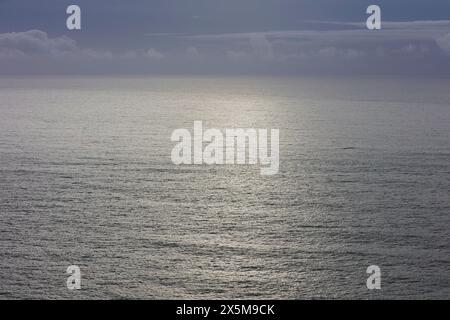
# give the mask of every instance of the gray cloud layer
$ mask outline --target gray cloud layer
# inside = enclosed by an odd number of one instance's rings
[[[149,46],[136,49],[98,49],[79,46],[75,40],[64,35],[51,37],[45,31],[35,30],[0,34],[0,72],[12,74],[35,73],[70,73],[74,72],[103,73],[182,73],[197,72],[201,73],[218,72],[260,73],[321,74],[325,73],[366,74],[388,73],[399,74],[421,73],[430,74],[449,74],[450,66],[450,21],[414,21],[412,22],[384,22],[382,31],[369,31],[359,24],[340,24],[338,30],[300,30],[240,33],[189,35],[166,34],[160,35],[151,34],[147,36],[149,43],[170,43],[170,46],[153,47]]]
[[[362,0],[337,1],[333,0],[194,0],[190,1],[172,0],[38,0],[0,0],[0,74],[87,73],[131,73],[186,73],[313,74],[335,73],[344,74],[413,74],[450,75],[450,19],[450,0],[434,0],[432,4],[422,0],[380,0],[376,2],[382,6],[383,30],[371,32],[365,28],[366,7],[374,1]],[[66,6],[75,2],[82,7],[83,31],[69,31],[65,28]]]

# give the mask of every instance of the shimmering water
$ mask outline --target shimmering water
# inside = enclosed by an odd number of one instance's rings
[[[109,79],[99,78],[5,78],[0,81],[0,298],[303,298],[450,298],[450,80],[442,79],[362,78],[354,79],[196,78],[157,77]],[[201,120],[207,128],[280,128],[280,173],[275,176],[261,176],[256,166],[174,166],[170,159],[172,131],[178,128],[192,129],[194,120]],[[66,289],[66,267],[77,264],[82,270],[82,290],[75,292]],[[366,287],[366,268],[373,264],[380,266],[382,273],[382,291],[369,291]]]

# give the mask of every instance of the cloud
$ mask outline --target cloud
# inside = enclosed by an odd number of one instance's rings
[[[265,34],[263,33],[255,33],[250,35],[250,44],[253,50],[253,53],[258,57],[264,59],[270,60],[274,59],[274,56],[272,44],[267,39]]]
[[[321,49],[316,53],[318,57],[334,58],[355,59],[364,56],[365,54],[364,52],[353,49],[341,49],[334,47],[327,47]]]
[[[0,34],[0,55],[2,54],[14,52],[21,56],[53,56],[55,57],[67,54],[78,50],[75,41],[65,36],[53,38],[49,38],[45,32],[38,30],[31,30],[24,32],[17,32]]]
[[[66,36],[50,38],[47,33],[39,30],[29,30],[31,31],[7,33],[0,34],[0,58],[15,59],[102,59],[110,59],[114,56],[109,50],[97,50],[86,48],[79,48],[74,40]]]
[[[446,54],[450,53],[449,37],[450,21],[413,21],[409,22],[383,22],[383,29],[379,31],[368,31],[363,23],[326,23],[328,28],[338,25],[340,27],[323,30],[296,30],[221,34],[188,36],[194,41],[212,42],[226,44],[228,57],[232,60],[238,60],[246,56],[274,61],[284,61],[288,58],[293,59],[357,59],[374,57],[392,59],[410,56],[412,58]]]
[[[164,54],[163,54],[155,49],[151,48],[145,52],[144,57],[151,59],[158,60],[160,60],[164,58],[165,57]]]
[[[76,41],[66,36],[50,38],[46,32],[38,30],[31,30],[23,32],[16,32],[0,34],[0,59],[12,59],[16,58],[23,59],[27,58],[58,59],[105,60],[109,60],[121,58],[128,59],[134,59],[145,58],[159,60],[165,57],[162,53],[153,48],[146,50],[129,50],[123,53],[117,53],[115,54],[108,50],[86,48],[82,48],[77,45]]]
[[[186,52],[189,58],[196,59],[201,58],[201,55],[199,51],[196,47],[191,46],[187,48]]]
[[[0,74],[3,71],[9,73],[40,73],[45,67],[45,72],[54,72],[58,73],[63,72],[107,72],[116,68],[124,70],[130,66],[126,63],[143,64],[148,64],[148,61],[159,61],[165,58],[164,54],[153,48],[147,49],[126,50],[125,52],[112,52],[111,50],[94,48],[84,48],[77,45],[76,41],[66,36],[55,37],[51,37],[45,32],[38,30],[31,30],[23,32],[16,32],[0,34]],[[136,65],[133,70],[140,69]]]
[[[327,29],[321,28],[314,30],[285,30],[239,33],[186,35],[176,34],[160,34],[152,39],[152,47],[143,48],[115,49],[84,48],[67,36],[50,37],[47,33],[37,30],[0,34],[0,73],[8,72],[14,73],[18,70],[23,73],[30,69],[37,69],[39,65],[46,66],[48,70],[69,72],[80,71],[80,66],[84,66],[86,72],[123,73],[144,73],[148,72],[169,73],[231,73],[292,73],[296,74],[337,72],[351,74],[363,73],[368,74],[388,73],[392,74],[415,73],[428,73],[445,74],[450,72],[450,21],[414,21],[410,22],[384,22],[382,31],[368,31],[363,24],[345,23],[326,23]],[[31,61],[35,63],[24,64],[23,61]]]
[[[447,34],[436,38],[436,41],[438,45],[446,54],[450,56],[450,33]]]

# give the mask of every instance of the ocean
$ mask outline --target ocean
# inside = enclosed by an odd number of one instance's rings
[[[262,77],[164,77],[43,77],[6,77],[0,79],[0,299],[401,299],[450,299],[450,80],[429,78],[345,77],[266,78]],[[172,148],[171,133],[178,128],[192,129],[195,121],[202,121],[206,128],[276,128],[280,130],[280,157],[279,174],[263,177],[256,165],[174,165],[170,157]],[[76,264],[81,270],[81,290],[68,290],[66,268]],[[381,269],[381,290],[368,290],[366,269],[375,264]]]

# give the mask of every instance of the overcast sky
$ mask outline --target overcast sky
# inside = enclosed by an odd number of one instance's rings
[[[305,74],[388,74],[399,75],[409,74],[450,76],[450,0],[393,0],[377,1],[353,0],[124,0],[0,0],[0,74],[81,74],[86,73],[117,74],[178,73],[282,74],[300,75]],[[82,31],[69,31],[66,27],[66,7],[71,4],[78,4],[82,10]],[[382,31],[366,30],[365,23],[367,18],[366,9],[371,4],[378,4],[382,10]]]

